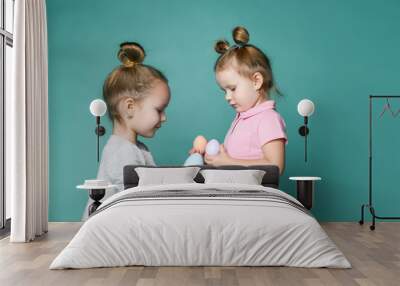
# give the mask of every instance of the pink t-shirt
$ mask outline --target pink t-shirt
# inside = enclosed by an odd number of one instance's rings
[[[287,136],[285,130],[286,127],[283,119],[275,109],[275,102],[272,100],[268,100],[244,112],[238,113],[233,121],[229,130],[225,137],[224,146],[229,156],[236,159],[246,159],[250,160],[263,158],[262,146],[270,141],[278,139],[284,139],[287,144]]]

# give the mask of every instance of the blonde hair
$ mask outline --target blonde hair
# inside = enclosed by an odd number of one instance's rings
[[[103,85],[103,97],[107,105],[111,121],[115,120],[119,121],[122,119],[118,111],[118,105],[121,99],[126,98],[127,96],[137,101],[141,99],[145,96],[146,91],[152,88],[155,81],[160,80],[168,85],[168,81],[162,72],[151,66],[143,64],[143,61],[146,55],[144,49],[140,44],[133,42],[125,42],[120,44],[120,48],[117,55],[118,58],[122,64],[113,70],[107,77]]]
[[[260,90],[267,92],[273,88],[275,89],[278,94],[282,93],[276,88],[269,58],[258,48],[254,45],[248,44],[249,40],[249,32],[243,27],[238,26],[232,30],[233,41],[237,44],[230,46],[228,41],[224,40],[218,40],[215,44],[214,48],[216,52],[220,54],[215,64],[214,69],[215,72],[221,71],[230,66],[234,67],[240,75],[247,77],[251,79],[254,73],[258,72],[263,76],[264,80]]]

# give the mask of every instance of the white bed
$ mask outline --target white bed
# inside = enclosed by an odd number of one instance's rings
[[[257,185],[223,184],[206,184],[192,183],[183,184],[148,186],[140,186],[128,189],[109,198],[99,207],[98,211],[85,222],[72,240],[50,265],[50,269],[108,267],[135,265],[158,266],[276,266],[350,268],[350,263],[327,235],[313,216],[304,209],[299,202],[289,195],[276,189]]]

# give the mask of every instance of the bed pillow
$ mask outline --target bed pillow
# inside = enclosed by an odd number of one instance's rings
[[[134,169],[138,175],[139,179],[138,186],[157,185],[173,184],[196,183],[194,179],[201,168],[197,167],[189,167],[181,168],[183,167],[175,168],[151,168],[139,167]]]
[[[205,183],[227,183],[257,185],[261,185],[264,176],[266,172],[262,170],[227,170],[209,169],[200,171],[200,174],[204,177]]]

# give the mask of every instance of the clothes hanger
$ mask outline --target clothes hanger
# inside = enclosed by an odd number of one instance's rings
[[[397,117],[400,113],[400,109],[395,112],[393,112],[393,111],[390,104],[389,99],[390,98],[386,98],[386,104],[384,106],[383,110],[380,115],[380,119],[382,117],[387,110],[389,110],[393,118]]]

